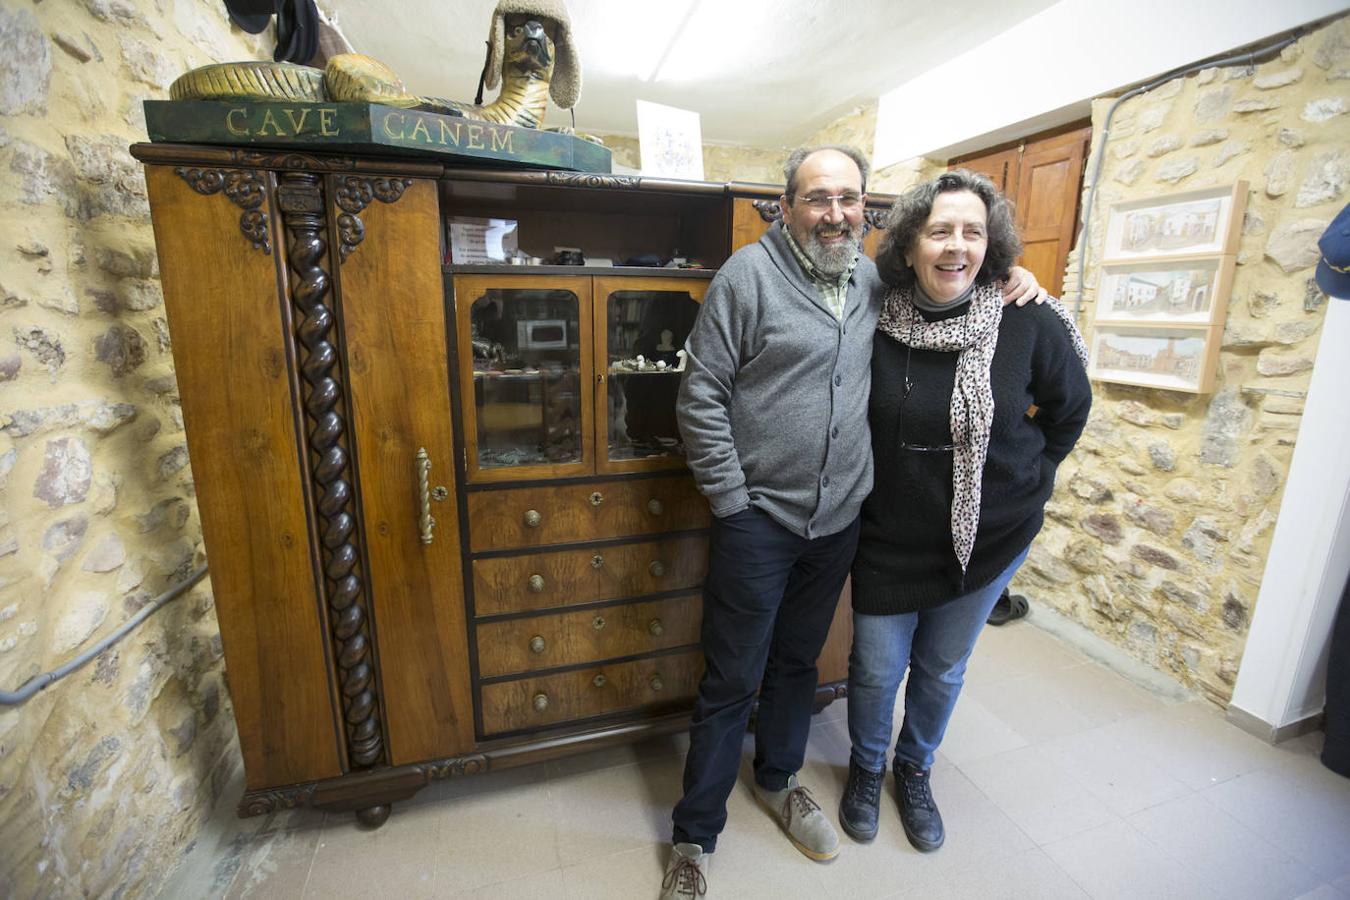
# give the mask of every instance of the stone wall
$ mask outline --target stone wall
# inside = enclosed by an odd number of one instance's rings
[[[141,169],[126,148],[145,137],[141,100],[166,97],[170,80],[191,67],[222,59],[260,58],[261,43],[229,26],[220,3],[209,0],[0,0],[0,386],[0,685],[8,691],[87,648],[204,561]],[[155,615],[99,659],[21,706],[0,709],[0,896],[117,896],[149,890],[177,859],[238,761],[212,598],[205,582]]]
[[[1301,39],[1268,63],[1202,71],[1126,101],[1117,109],[1105,148],[1100,137],[1110,99],[1094,103],[1095,154],[1105,154],[1092,224],[1081,320],[1090,331],[1107,208],[1113,202],[1246,179],[1250,187],[1214,394],[1205,396],[1096,383],[1092,418],[1076,452],[1062,465],[1046,526],[1013,587],[1057,609],[1223,705],[1231,697],[1300,421],[1326,301],[1312,279],[1318,237],[1346,200],[1350,161],[1350,20],[1342,19]],[[1076,250],[1066,280],[1065,299],[1071,306],[1079,294]]]

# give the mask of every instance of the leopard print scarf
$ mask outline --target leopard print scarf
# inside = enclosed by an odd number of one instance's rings
[[[1002,292],[997,284],[976,286],[964,314],[935,322],[926,321],[913,304],[913,287],[891,289],[886,295],[877,328],[908,347],[945,352],[959,352],[949,418],[954,455],[951,524],[954,548],[964,576],[970,558],[979,524],[982,479],[994,409],[990,371],[1003,312]]]
[[[976,286],[964,314],[936,322],[927,322],[913,305],[913,288],[892,288],[885,297],[877,328],[901,343],[913,348],[959,353],[950,409],[950,427],[954,452],[951,523],[953,544],[964,577],[973,549],[980,518],[982,475],[988,448],[994,409],[990,372],[1003,312],[1002,284]],[[1076,353],[1086,368],[1088,360],[1087,348],[1069,312],[1053,297],[1046,301],[1069,331]]]

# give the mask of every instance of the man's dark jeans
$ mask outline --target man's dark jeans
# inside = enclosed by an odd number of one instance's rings
[[[710,545],[709,569],[703,592],[702,646],[706,664],[690,729],[690,744],[684,772],[684,795],[673,813],[675,842],[697,843],[711,853],[726,820],[726,802],[737,779],[744,731],[757,693],[755,780],[768,790],[781,790],[803,764],[817,679],[816,661],[827,637],[841,590],[855,554],[859,531],[858,519],[840,533],[809,540],[792,533],[764,512],[753,507],[714,522]]]

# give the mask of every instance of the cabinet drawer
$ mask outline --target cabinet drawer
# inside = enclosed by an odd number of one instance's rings
[[[555,607],[699,587],[706,575],[708,539],[700,534],[686,537],[582,550],[568,550],[477,560],[472,563],[475,612],[479,616]]]
[[[506,675],[618,657],[629,656],[698,643],[701,618],[701,596],[691,595],[660,600],[484,624],[477,627],[477,640],[480,674],[484,677]]]
[[[712,519],[708,506],[689,475],[675,477],[551,486],[510,490],[470,492],[468,499],[470,546],[473,552],[650,534],[707,527]]]
[[[482,686],[480,690],[483,725],[487,734],[521,730],[650,706],[688,704],[695,695],[703,667],[702,652],[693,652],[664,656]]]

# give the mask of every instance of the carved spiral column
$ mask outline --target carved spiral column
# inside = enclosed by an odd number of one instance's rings
[[[304,382],[310,458],[321,541],[326,593],[343,706],[348,754],[352,768],[368,768],[383,761],[384,747],[369,634],[368,604],[361,571],[354,500],[347,446],[349,439],[343,413],[343,392],[339,379],[337,348],[333,344],[334,317],[327,300],[332,283],[324,266],[327,256],[322,175],[306,172],[280,172],[277,196],[288,243],[292,300],[303,317],[296,330],[302,348],[300,368]]]

